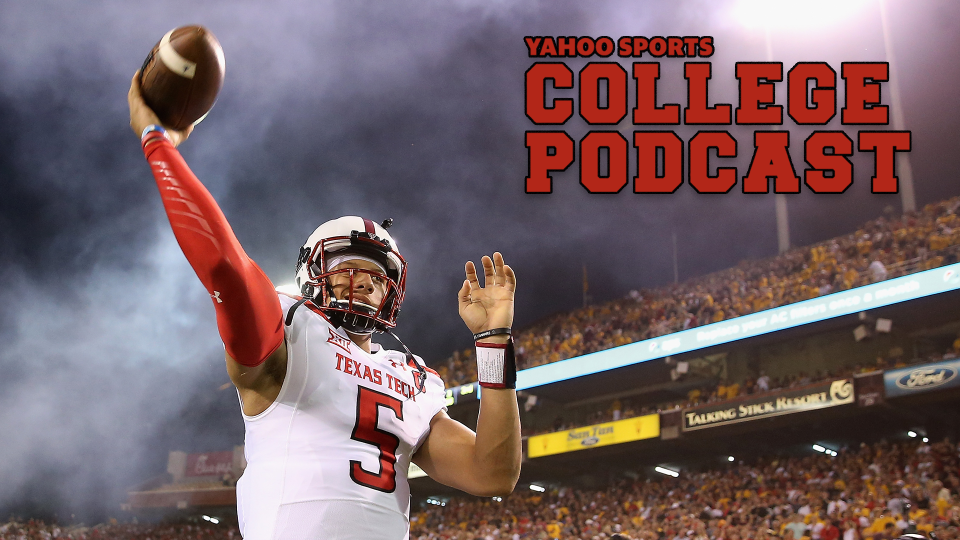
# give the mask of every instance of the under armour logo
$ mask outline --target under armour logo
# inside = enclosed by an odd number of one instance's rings
[[[217,303],[222,303],[222,301],[220,298],[220,292],[218,291],[214,291],[214,294],[210,294],[211,298],[215,299]]]

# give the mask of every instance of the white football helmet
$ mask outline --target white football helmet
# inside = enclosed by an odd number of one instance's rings
[[[296,268],[296,282],[302,296],[309,300],[335,324],[357,334],[366,334],[395,327],[405,289],[406,265],[398,250],[394,240],[384,227],[368,219],[355,216],[346,216],[321,224],[310,236],[299,252]],[[378,307],[353,299],[354,277],[361,273],[381,277],[386,285],[385,294]],[[345,269],[330,271],[329,260],[334,257],[341,259],[344,254],[355,254],[361,258],[373,261],[384,269],[386,273],[362,269]],[[348,274],[350,278],[347,299],[335,299],[328,278],[335,274]],[[389,227],[393,220],[386,220],[383,224]]]

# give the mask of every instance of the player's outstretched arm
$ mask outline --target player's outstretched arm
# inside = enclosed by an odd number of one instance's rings
[[[228,365],[231,376],[237,384],[255,385],[261,366],[268,357],[285,357],[282,322],[282,311],[272,282],[244,252],[221,210],[207,190],[191,171],[175,147],[189,136],[192,127],[179,131],[144,131],[148,125],[159,125],[159,119],[141,99],[138,78],[135,74],[128,95],[131,128],[139,135],[144,132],[141,140],[145,156],[149,162],[174,233],[186,257],[211,296],[216,312],[218,327],[228,356],[236,365]]]
[[[496,334],[477,340],[478,360],[487,364],[478,366],[481,372],[481,404],[476,433],[443,412],[438,413],[431,423],[431,432],[413,460],[434,480],[478,496],[502,496],[512,492],[519,477],[522,454],[519,413],[515,389],[515,367],[512,363],[512,346],[509,342],[509,334]],[[501,253],[495,253],[493,258],[482,257],[486,285],[481,289],[473,262],[465,264],[466,279],[459,293],[459,312],[465,323],[474,334],[496,329],[510,328],[513,321],[516,278],[512,269],[505,265]]]

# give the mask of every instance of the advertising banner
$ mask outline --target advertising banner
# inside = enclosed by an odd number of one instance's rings
[[[897,369],[884,372],[884,382],[886,398],[900,397],[930,391],[951,388],[960,386],[960,359],[952,359],[940,362]]]
[[[869,407],[884,403],[884,381],[883,372],[878,370],[871,372],[858,374],[854,375],[854,384],[858,406]]]
[[[839,379],[795,389],[790,389],[749,399],[721,402],[684,410],[683,417],[683,430],[689,431],[788,414],[854,403],[854,388],[852,379]]]
[[[226,473],[231,473],[233,469],[234,452],[230,451],[220,452],[198,453],[188,455],[186,469],[184,475],[188,477],[207,476],[221,476]]]
[[[532,436],[528,440],[528,457],[533,458],[622,443],[659,437],[659,414],[654,414],[584,427],[561,432]]]

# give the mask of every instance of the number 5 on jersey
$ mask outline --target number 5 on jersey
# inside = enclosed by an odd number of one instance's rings
[[[356,483],[386,493],[392,493],[396,487],[396,451],[400,442],[397,436],[378,428],[378,422],[381,407],[392,410],[398,420],[403,421],[402,403],[399,399],[358,385],[357,412],[357,420],[350,439],[378,447],[380,454],[380,473],[372,473],[363,469],[360,461],[350,459],[350,477]]]

